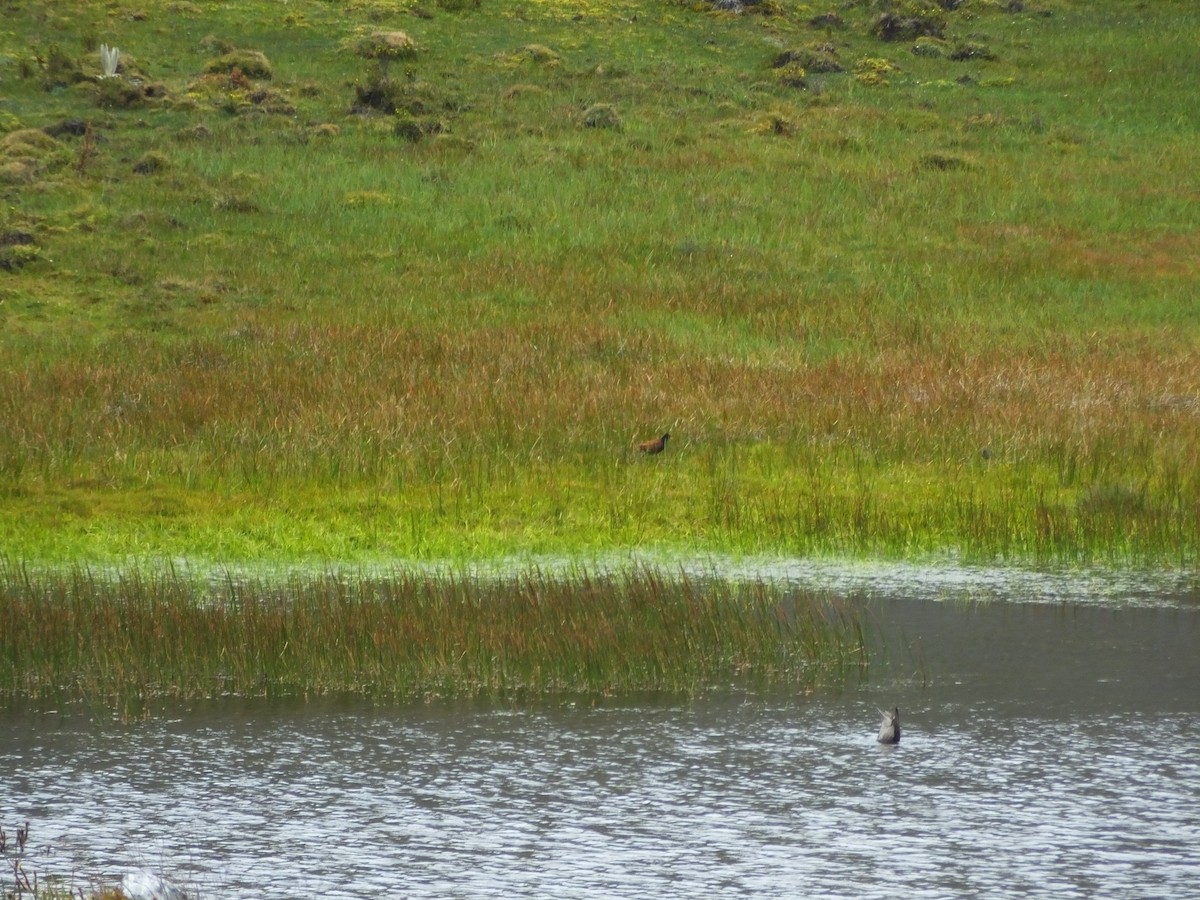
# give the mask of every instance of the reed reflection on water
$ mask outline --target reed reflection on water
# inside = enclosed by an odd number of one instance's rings
[[[339,701],[200,704],[133,726],[93,725],[84,718],[0,712],[0,822],[32,821],[42,870],[114,876],[136,865],[166,871],[207,897],[526,897],[767,896],[1186,896],[1200,881],[1200,727],[1200,614],[1193,608],[1131,608],[955,603],[894,599],[875,603],[878,631],[888,646],[868,683],[804,696],[719,693],[687,704],[641,699],[512,710],[477,704],[375,707]],[[878,707],[901,709],[904,740],[893,747],[877,743]]]

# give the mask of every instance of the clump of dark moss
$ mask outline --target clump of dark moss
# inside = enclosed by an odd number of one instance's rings
[[[393,134],[412,143],[420,141],[425,135],[425,131],[420,120],[408,115],[402,114],[397,116],[393,128]]]
[[[403,86],[387,80],[374,78],[362,83],[354,84],[355,100],[351,111],[361,113],[374,109],[389,114],[394,113],[400,106],[399,99],[403,92]]]
[[[176,134],[174,139],[185,142],[195,141],[200,142],[209,140],[212,136],[211,130],[204,123],[200,123],[193,126],[181,129]]]
[[[767,16],[772,16],[783,15],[785,11],[784,5],[778,0],[741,0],[744,11],[755,14]]]
[[[212,34],[207,34],[200,42],[200,47],[208,53],[218,55],[228,54],[236,49],[236,45],[225,39]]]
[[[248,76],[236,67],[227,73],[217,72],[207,73],[188,85],[185,96],[176,104],[176,108],[192,108],[201,103],[207,103],[231,115],[239,115],[263,113],[290,116],[296,114],[296,108],[286,94]]]
[[[751,129],[754,134],[781,137],[791,137],[797,132],[797,126],[794,120],[782,112],[771,112]]]
[[[929,36],[923,36],[916,39],[912,47],[912,53],[915,55],[930,58],[942,58],[949,52],[947,44],[941,39]]]
[[[254,80],[271,80],[273,76],[273,69],[267,57],[261,51],[241,49],[230,51],[208,62],[203,69],[206,74],[231,74],[236,71],[246,78]]]
[[[214,198],[212,204],[213,209],[220,212],[245,213],[255,213],[260,211],[259,205],[248,198],[235,193],[225,193]]]
[[[40,253],[34,234],[28,231],[20,229],[0,229],[0,270],[9,272],[13,272],[34,261],[39,257]]]
[[[285,95],[277,91],[264,88],[259,88],[249,93],[248,98],[255,108],[267,114],[289,116],[295,115],[297,111],[295,107]]]
[[[65,136],[80,137],[87,133],[89,126],[85,120],[78,118],[69,118],[43,128],[44,132],[51,137],[60,138]]]
[[[136,173],[145,175],[154,174],[161,171],[167,167],[168,163],[168,159],[166,155],[158,151],[147,151],[134,165],[132,170]]]
[[[44,54],[40,54],[35,58],[42,72],[42,86],[47,90],[68,86],[86,80],[87,76],[83,72],[79,62],[66,53],[57,45],[51,45]]]
[[[745,7],[748,12],[766,16],[774,16],[783,15],[786,11],[783,3],[778,0],[742,0]]]
[[[926,170],[947,172],[952,171],[965,171],[973,168],[972,163],[964,157],[952,154],[937,152],[933,152],[924,155],[918,160],[917,167]]]
[[[994,60],[997,56],[986,45],[978,42],[967,41],[959,44],[949,53],[949,58],[956,61],[985,60]]]
[[[698,10],[710,10],[728,12],[736,14],[751,13],[767,16],[782,15],[785,11],[783,4],[777,0],[708,0],[707,4],[690,3],[684,4]]]
[[[435,118],[415,116],[402,110],[397,112],[393,129],[393,134],[407,141],[415,143],[429,136],[444,133],[447,129],[446,124],[439,119]]]
[[[834,11],[823,13],[811,17],[808,22],[809,27],[817,29],[839,29],[844,27],[845,23],[843,17],[838,13]]]
[[[621,130],[622,122],[614,106],[606,103],[598,103],[587,108],[583,113],[581,123],[585,128],[616,130]]]
[[[822,43],[788,50],[776,56],[771,63],[772,68],[781,69],[791,66],[798,66],[810,73],[836,73],[846,71],[838,58],[836,49],[831,43]]]
[[[460,104],[451,96],[446,95],[429,82],[417,80],[405,81],[376,79],[355,85],[356,102],[351,110],[362,113],[373,109],[389,114],[394,114],[401,111],[417,117],[457,110]]]
[[[185,227],[185,223],[173,216],[157,210],[136,210],[121,218],[120,226],[123,231],[139,231],[147,233],[169,229],[181,229]]]
[[[394,61],[415,59],[418,51],[417,44],[403,31],[375,31],[348,41],[345,45],[356,55],[372,61],[373,65],[365,80],[354,84],[356,100],[352,108],[354,112],[365,112],[372,109],[392,114],[399,110],[405,110],[415,115],[422,113],[423,109],[413,108],[412,85],[415,80],[415,74],[410,68],[407,72],[407,81],[393,80],[390,76],[390,66]]]
[[[930,0],[905,0],[885,12],[881,13],[872,26],[872,33],[881,40],[889,42],[914,40],[922,36],[942,37],[946,27],[946,12],[940,5]]]
[[[165,89],[160,86],[148,86],[137,81],[115,78],[105,78],[96,82],[95,88],[97,106],[108,109],[117,109],[134,107],[145,103],[148,98],[159,97],[165,94]]]

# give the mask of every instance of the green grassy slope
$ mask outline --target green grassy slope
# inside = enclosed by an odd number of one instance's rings
[[[986,559],[1193,563],[1200,540],[1199,208],[1193,177],[1197,128],[1188,97],[1200,12],[1187,1],[966,3],[763,4],[739,16],[680,2],[411,2],[6,3],[0,56],[0,544],[12,558],[72,560],[185,555],[217,559],[428,557],[597,552],[619,548],[919,555],[949,551]],[[382,69],[354,51],[365,35],[403,29],[419,49]],[[120,47],[124,69],[100,79],[100,43]],[[671,430],[668,452],[643,459],[635,442]],[[905,28],[941,33],[879,38],[884,15]]]

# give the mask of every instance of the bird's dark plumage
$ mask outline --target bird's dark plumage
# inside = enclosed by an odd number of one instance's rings
[[[901,733],[899,719],[898,708],[894,708],[890,713],[881,709],[880,712],[882,719],[877,739],[879,743],[892,744],[899,743]]]

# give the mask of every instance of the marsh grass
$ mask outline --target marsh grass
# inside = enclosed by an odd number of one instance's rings
[[[1021,13],[981,1],[939,14],[947,46],[982,41],[995,59],[914,54],[915,40],[879,41],[875,4],[848,8],[815,29],[799,5],[769,16],[698,13],[694,4],[521,2],[455,9],[406,3],[336,5],[298,0],[285,7],[248,1],[204,10],[150,3],[123,17],[86,4],[21,4],[0,36],[7,75],[0,144],[0,540],[10,555],[56,561],[198,554],[212,558],[430,558],[637,546],[1161,563],[1195,562],[1200,501],[1200,361],[1195,299],[1200,207],[1190,195],[1197,123],[1179,111],[1200,18],[1190,3],[1054,2]],[[370,63],[346,49],[356,35],[399,29],[421,49],[389,74],[399,115],[354,107]],[[99,111],[86,69],[100,40],[128,51],[166,92]],[[235,48],[270,60],[270,82],[204,68]],[[772,63],[801,49],[807,91],[779,83]],[[672,448],[649,464],[629,449],[669,428]],[[585,127],[596,108],[615,111],[621,128]]]
[[[126,895],[115,887],[99,887],[95,879],[83,879],[75,877],[44,876],[39,871],[39,864],[43,862],[47,848],[35,839],[30,843],[31,826],[29,820],[9,831],[0,822],[0,895],[9,900],[126,900]]]
[[[854,604],[756,583],[736,585],[640,572],[617,576],[550,577],[536,572],[492,580],[417,575],[297,577],[283,582],[227,580],[216,583],[131,571],[109,578],[81,570],[53,575],[11,566],[0,572],[0,694],[8,698],[83,700],[134,711],[168,698],[348,694],[401,699],[464,696],[497,698],[652,692],[685,695],[749,684],[810,685],[822,679],[839,680],[852,668],[866,666],[863,620]]]

